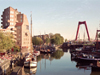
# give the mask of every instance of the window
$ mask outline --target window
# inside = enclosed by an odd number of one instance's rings
[[[21,21],[22,23],[22,18]]]
[[[22,19],[22,16],[21,17]]]
[[[14,11],[10,11],[10,13],[14,14]]]
[[[7,27],[7,22],[6,25]]]
[[[6,20],[8,18],[6,15]]]
[[[14,19],[10,19],[10,21],[14,21]]]
[[[10,23],[10,25],[13,25],[13,23]]]
[[[12,32],[13,28],[11,28],[11,30]]]
[[[29,34],[25,33],[26,36],[29,36],[27,35]]]
[[[19,42],[16,43],[19,44]]]
[[[26,24],[26,29],[29,30],[29,26],[27,25]]]
[[[10,15],[10,17],[14,17],[14,15]]]

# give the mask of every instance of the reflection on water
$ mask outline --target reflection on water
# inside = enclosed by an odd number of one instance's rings
[[[60,59],[64,54],[65,53],[61,50],[59,50],[51,54],[42,54],[36,58],[38,59],[37,60],[38,62],[42,60],[40,59],[47,59],[51,61],[51,60],[56,59]]]
[[[37,67],[33,68],[29,68],[31,69],[27,68],[24,68],[25,74],[36,75],[36,73]]]
[[[91,63],[86,62],[88,63],[79,62],[73,59],[72,60],[71,51],[69,50],[64,49],[64,51],[60,50],[55,52],[56,53],[50,54],[41,54],[41,55],[37,57],[38,64],[36,68],[33,68],[29,69],[25,68],[24,70],[26,74],[35,75],[100,75],[100,70],[99,70],[100,68],[92,67],[92,68],[90,67]]]

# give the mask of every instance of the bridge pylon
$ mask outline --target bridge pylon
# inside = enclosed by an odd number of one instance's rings
[[[86,21],[80,22],[79,20],[77,31],[75,41],[77,41],[77,39],[79,31],[80,25],[84,24],[85,26],[88,37],[89,42],[90,40],[90,38],[87,26]]]

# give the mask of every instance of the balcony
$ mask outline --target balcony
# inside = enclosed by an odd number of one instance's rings
[[[3,17],[3,15],[0,16]]]
[[[3,24],[3,22],[0,23]]]
[[[3,18],[0,19],[3,21]]]

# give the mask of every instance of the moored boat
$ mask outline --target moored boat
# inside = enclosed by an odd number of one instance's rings
[[[37,63],[36,56],[33,55],[29,55],[25,57],[24,66],[25,67],[29,67],[29,68],[33,67],[37,67]]]
[[[37,56],[41,55],[40,54],[40,51],[38,51],[34,50],[33,54]]]
[[[82,51],[83,47],[79,47],[79,48],[74,49],[77,51]]]

